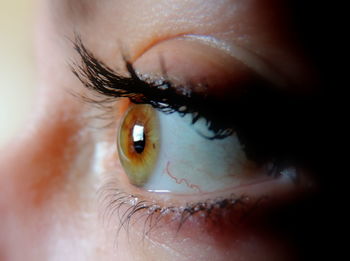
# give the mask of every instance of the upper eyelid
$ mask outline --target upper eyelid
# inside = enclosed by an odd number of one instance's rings
[[[243,92],[226,97],[225,100],[218,100],[208,95],[205,99],[193,92],[191,97],[178,95],[175,88],[168,88],[173,94],[173,98],[186,100],[185,105],[191,105],[184,111],[193,115],[193,124],[200,118],[206,119],[208,128],[214,134],[211,139],[224,138],[236,132],[247,149],[250,143],[258,142],[261,150],[267,147],[266,141],[275,142],[266,157],[280,157],[281,151],[281,146],[290,147],[293,152],[297,150],[299,142],[294,142],[296,138],[288,140],[284,138],[288,136],[304,137],[297,126],[309,122],[305,113],[312,103],[312,98],[296,92],[288,92],[284,89],[271,87],[269,82],[259,79],[256,83],[245,86],[240,86]],[[106,102],[111,102],[120,97],[126,97],[135,103],[147,103],[156,107],[154,101],[149,99],[155,93],[148,97],[143,94],[155,90],[159,99],[155,101],[161,105],[164,91],[158,89],[156,84],[152,85],[141,79],[133,70],[132,65],[127,63],[135,77],[124,77],[115,72],[93,56],[85,47],[78,37],[75,47],[80,54],[83,63],[72,66],[72,70],[87,88],[102,95],[98,98],[105,97]],[[168,107],[165,103],[165,112],[175,112],[174,107]],[[281,158],[297,157],[297,155],[282,154]],[[138,84],[142,85],[142,92],[138,88]],[[113,85],[119,91],[113,90]],[[283,127],[283,132],[278,131]],[[257,157],[253,152],[252,157]],[[185,103],[180,103],[179,107]]]
[[[249,51],[242,47],[237,44],[232,43],[228,44],[226,42],[218,40],[218,39],[212,36],[207,35],[189,34],[185,34],[180,37],[185,39],[189,39],[195,41],[199,41],[205,44],[221,50],[227,54],[233,57],[241,62],[249,68],[253,69],[257,74],[265,78],[275,85],[282,88],[286,86],[288,81],[283,77],[270,66],[266,62],[251,51]]]
[[[121,76],[103,63],[94,57],[92,53],[85,47],[81,39],[77,37],[74,43],[74,47],[79,54],[82,60],[82,64],[78,65],[74,64],[71,68],[73,72],[83,84],[87,88],[104,96],[113,98],[126,97],[135,103],[147,103],[160,110],[166,113],[178,112],[184,115],[190,112],[193,116],[192,124],[202,117],[207,120],[209,130],[214,132],[213,138],[224,138],[232,134],[233,130],[227,123],[225,127],[222,121],[220,124],[214,123],[215,117],[209,117],[220,113],[212,113],[218,108],[222,109],[222,102],[205,95],[192,92],[190,86],[184,93],[182,88],[174,87],[172,83],[166,80],[159,82],[146,80],[137,74],[130,62],[125,61],[130,77]],[[106,101],[112,101],[107,98]]]
[[[163,97],[171,95],[178,98],[187,99],[186,96],[178,94],[174,88],[170,88],[172,83],[166,81],[159,83],[151,83],[145,80],[142,80],[135,71],[132,65],[126,60],[126,66],[131,77],[124,77],[119,75],[102,62],[97,60],[84,46],[81,42],[75,45],[75,48],[79,53],[83,61],[83,64],[76,67],[72,66],[72,71],[87,88],[109,97],[125,97],[130,98],[135,102],[137,102],[137,95],[147,95],[148,91],[157,92],[155,96]],[[142,103],[141,99],[139,103]]]

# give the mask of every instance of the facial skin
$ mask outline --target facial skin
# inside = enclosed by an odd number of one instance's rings
[[[137,70],[158,75],[162,73],[160,54],[164,58],[167,72],[176,81],[205,76],[216,85],[208,91],[219,97],[231,92],[225,86],[257,74],[287,92],[312,93],[322,80],[315,61],[296,31],[286,1],[270,0],[248,0],[170,1],[66,0],[48,1],[42,0],[39,4],[36,38],[39,87],[36,108],[26,126],[8,146],[2,149],[0,157],[0,260],[300,260],[302,253],[294,238],[281,228],[291,225],[290,220],[279,220],[277,228],[258,224],[255,220],[236,230],[220,243],[213,243],[212,239],[203,240],[181,233],[175,238],[167,229],[156,231],[154,235],[143,239],[142,230],[136,225],[132,225],[129,231],[116,231],[120,221],[116,218],[107,223],[102,217],[105,211],[98,195],[110,174],[106,169],[113,169],[113,173],[123,173],[115,148],[115,131],[88,128],[92,108],[71,93],[87,93],[69,67],[70,61],[80,61],[71,43],[77,32],[95,56],[112,68],[119,68],[125,73],[123,56],[127,55]],[[306,188],[301,185],[301,189],[288,188],[282,192],[273,192],[289,202],[304,196]],[[126,101],[117,102],[115,109],[115,122],[119,122]],[[311,176],[312,190],[319,190],[316,176]],[[309,224],[303,224],[298,229],[303,230]],[[196,35],[191,40],[183,35]],[[208,36],[216,41],[207,42]],[[102,151],[98,157],[97,149]]]

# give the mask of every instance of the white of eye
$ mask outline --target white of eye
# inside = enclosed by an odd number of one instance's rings
[[[193,125],[191,123],[192,118],[190,114],[182,117],[177,113],[170,114],[158,113],[160,124],[160,150],[155,168],[148,181],[143,187],[147,190],[152,192],[156,191],[182,193],[211,192],[218,191],[242,185],[265,178],[261,173],[257,173],[253,163],[248,160],[236,135],[232,135],[224,139],[209,140],[198,133],[207,134],[208,130],[205,119],[200,120]]]

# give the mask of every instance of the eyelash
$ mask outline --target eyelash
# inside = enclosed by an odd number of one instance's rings
[[[82,60],[82,65],[75,65],[71,67],[73,72],[84,85],[86,87],[104,96],[104,99],[100,100],[87,99],[91,103],[98,104],[99,106],[108,104],[115,101],[116,98],[129,98],[134,104],[149,104],[156,109],[164,113],[169,114],[176,112],[183,116],[188,114],[192,115],[192,124],[195,124],[199,119],[203,118],[206,120],[208,129],[214,133],[214,135],[206,138],[211,139],[222,139],[234,134],[233,128],[222,122],[216,122],[213,113],[199,107],[203,104],[210,104],[209,108],[215,108],[220,106],[218,102],[214,101],[190,91],[191,88],[182,88],[184,93],[180,95],[179,88],[175,88],[170,81],[164,80],[153,82],[148,79],[142,79],[135,71],[132,65],[127,61],[125,61],[126,67],[131,77],[123,77],[114,72],[102,62],[97,60],[85,47],[80,38],[77,38],[74,45],[75,50],[78,52]]]
[[[209,199],[205,201],[199,202],[188,203],[184,206],[171,206],[163,207],[150,201],[144,200],[140,200],[139,197],[125,192],[118,188],[118,183],[112,181],[105,184],[98,192],[99,197],[99,201],[104,210],[102,217],[104,223],[108,225],[115,215],[119,221],[119,225],[116,230],[118,236],[122,229],[128,232],[131,224],[135,224],[141,221],[146,217],[143,224],[143,235],[148,236],[156,229],[163,219],[170,217],[170,222],[176,226],[176,233],[178,233],[188,220],[195,216],[197,222],[201,219],[207,224],[211,224],[218,225],[223,223],[226,216],[230,216],[229,224],[236,225],[242,224],[251,212],[260,206],[268,198],[262,197],[254,201],[248,197],[243,195],[238,197],[232,193],[230,197],[224,198]],[[233,215],[227,214],[232,211]],[[171,224],[167,223],[167,226]]]

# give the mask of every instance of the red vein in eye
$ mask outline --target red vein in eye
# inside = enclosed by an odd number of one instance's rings
[[[182,178],[180,179],[173,175],[171,173],[169,169],[170,165],[170,162],[167,162],[166,171],[170,178],[171,178],[178,184],[183,184],[190,188],[191,189],[197,190],[198,192],[202,192],[202,191],[198,185],[192,184],[187,180],[188,179]]]

